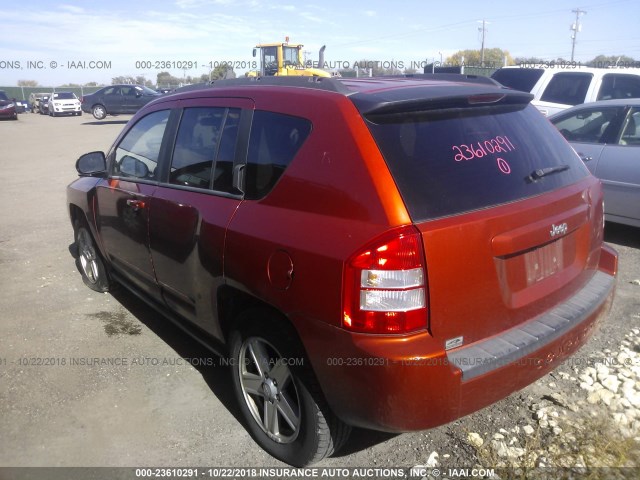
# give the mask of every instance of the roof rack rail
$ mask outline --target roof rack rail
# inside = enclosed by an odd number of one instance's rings
[[[175,91],[177,93],[194,90],[210,88],[269,85],[274,86],[290,86],[312,88],[335,92],[345,94],[350,93],[350,90],[340,82],[333,78],[304,76],[265,76],[261,77],[244,77],[229,79],[220,79],[209,82],[185,86],[180,88]]]
[[[485,76],[468,74],[446,73],[417,73],[415,74],[407,74],[375,77],[371,77],[375,79],[396,78],[408,78],[418,80],[433,80],[450,81],[481,84],[488,85],[493,85],[502,86],[493,79]]]
[[[288,86],[317,89],[348,95],[355,92],[342,82],[358,80],[350,77],[332,77],[294,76],[264,76],[262,77],[244,77],[229,79],[220,79],[209,82],[185,86],[175,90],[174,93],[213,88],[268,85],[273,86]],[[360,80],[364,81],[371,80],[406,79],[410,80],[449,81],[489,85],[502,86],[494,80],[488,77],[460,74],[438,73],[434,74],[428,73],[426,74],[413,74],[367,77],[361,77]]]

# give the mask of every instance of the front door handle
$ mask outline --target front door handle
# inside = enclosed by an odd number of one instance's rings
[[[134,212],[136,212],[140,210],[140,209],[144,209],[146,205],[144,201],[136,199],[128,199],[126,202],[127,206],[131,207]]]
[[[580,152],[578,152],[579,157],[580,157],[583,162],[587,162],[593,160],[593,157],[584,154]]]

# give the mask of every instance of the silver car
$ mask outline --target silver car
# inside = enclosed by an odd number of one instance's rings
[[[588,103],[576,106],[550,117],[550,120],[569,142],[593,174],[602,180],[605,196],[605,217],[609,221],[640,227],[640,99],[629,98]]]

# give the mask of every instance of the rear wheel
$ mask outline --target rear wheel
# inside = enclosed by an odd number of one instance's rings
[[[76,264],[82,276],[84,283],[93,290],[101,293],[109,291],[110,281],[104,264],[90,232],[86,225],[76,222],[75,227],[75,240],[78,252],[78,256],[76,260]]]
[[[330,410],[295,333],[276,314],[264,309],[256,309],[244,313],[239,320],[239,328],[231,334],[230,343],[232,358],[232,372],[234,389],[250,434],[259,445],[271,455],[293,466],[303,466],[316,462],[338,450],[348,438],[351,428],[339,420]]]
[[[92,113],[93,115],[96,119],[101,120],[105,118],[107,114],[105,107],[103,105],[97,104],[99,105],[95,105],[92,109]]]

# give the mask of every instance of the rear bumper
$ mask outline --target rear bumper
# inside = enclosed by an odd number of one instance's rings
[[[344,421],[355,426],[395,432],[427,429],[447,423],[491,404],[528,385],[552,370],[586,343],[598,322],[608,312],[614,295],[617,264],[617,252],[603,246],[599,268],[589,282],[571,298],[542,315],[495,336],[469,345],[446,351],[441,343],[427,333],[406,337],[385,337],[356,334],[318,322],[296,322],[313,366],[326,397],[334,412]]]

